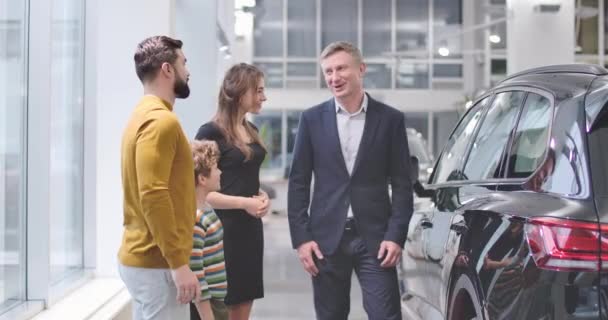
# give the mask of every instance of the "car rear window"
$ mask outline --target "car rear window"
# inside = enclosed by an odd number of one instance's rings
[[[552,120],[552,110],[550,100],[540,95],[533,93],[529,93],[526,100],[514,137],[507,165],[507,178],[524,178],[528,177],[534,173],[544,160],[547,153],[551,122]],[[554,162],[555,158],[550,160]]]

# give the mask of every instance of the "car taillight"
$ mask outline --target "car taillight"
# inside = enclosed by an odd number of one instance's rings
[[[529,245],[531,254],[538,268],[560,271],[598,271],[602,269],[608,269],[608,225],[599,225],[595,223],[548,217],[529,218],[525,228],[527,241]]]

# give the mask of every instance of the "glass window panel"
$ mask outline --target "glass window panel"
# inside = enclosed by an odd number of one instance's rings
[[[366,73],[364,77],[364,87],[368,89],[379,88],[391,88],[391,68],[385,64],[367,64],[367,68]]]
[[[11,1],[3,2],[0,12],[0,314],[12,306],[25,298],[25,223],[25,151],[26,95],[26,69],[27,59],[25,55],[26,49],[26,1]]]
[[[289,171],[293,158],[293,150],[295,145],[295,141],[298,129],[300,117],[302,112],[300,111],[287,111],[287,145],[286,166],[284,174],[284,178],[287,179],[289,176]]]
[[[462,64],[434,64],[433,72],[433,76],[435,77],[448,78],[462,78],[462,68],[463,70]]]
[[[364,57],[377,56],[382,56],[383,54],[391,51],[391,0],[363,0],[363,13],[362,49]]]
[[[316,35],[316,1],[288,1],[287,24],[288,33],[287,37],[288,41],[288,56],[303,57],[318,57]]]
[[[424,139],[428,139],[428,112],[405,112],[406,124],[405,122],[406,127],[412,129],[421,134]]]
[[[405,113],[406,123],[405,121],[409,150],[411,156],[416,156],[419,160],[419,164],[427,168],[432,166],[432,161],[428,146],[426,141],[428,141],[428,122],[429,112],[409,112]],[[425,174],[422,180],[425,180],[429,177]]]
[[[429,69],[428,64],[399,62],[396,75],[396,87],[399,88],[417,88],[417,89],[429,87]]]
[[[491,74],[494,75],[506,75],[507,71],[507,63],[506,59],[492,59],[491,62]]]
[[[84,57],[84,7],[82,1],[74,0],[53,1],[52,21],[51,110],[51,129],[50,188],[54,193],[50,198],[50,279],[52,285],[56,283],[83,267],[83,158],[84,149],[83,140],[84,111],[83,107]]]
[[[283,0],[267,0],[263,2],[263,14],[256,15],[254,19],[254,56],[263,57],[283,57]]]
[[[531,175],[539,166],[544,159],[548,144],[548,140],[552,115],[552,111],[550,102],[547,98],[533,93],[529,93],[515,134],[515,138],[512,146],[507,168],[507,177],[512,178],[525,178]]]
[[[460,118],[459,112],[451,111],[444,112],[435,112],[433,115],[434,130],[433,135],[433,143],[435,155],[442,150],[448,139],[450,134],[458,122]]]
[[[264,74],[266,88],[283,88],[283,63],[272,63],[256,62],[254,63]]]
[[[482,124],[473,144],[464,169],[464,179],[473,180],[483,180],[496,178],[500,178],[499,173],[501,160],[505,154],[510,135],[513,129],[519,113],[525,93],[516,91],[497,94]]]
[[[295,140],[299,124],[300,117],[302,112],[300,111],[288,111],[287,114],[287,145],[288,163],[291,162],[291,155],[293,151],[295,144]]]
[[[419,169],[418,178],[421,182],[426,183],[429,177],[429,168],[433,166],[432,157],[429,152],[428,146],[426,140],[423,136],[423,134],[413,129],[409,128],[406,130],[407,134],[408,145],[410,156],[415,156],[418,160]]]
[[[433,179],[433,183],[441,183],[454,180],[463,180],[463,175],[461,169],[467,147],[483,114],[484,107],[489,98],[486,98],[471,108],[471,109],[464,117],[446,144],[437,163]]]
[[[322,40],[322,48],[325,48],[329,44],[336,41],[347,41],[352,43],[356,46],[358,46],[358,18],[358,0],[334,0],[328,1],[322,1],[322,30],[321,34]]]
[[[316,73],[318,67],[316,63],[288,63],[287,66],[287,76],[305,76],[316,77]]]
[[[575,46],[576,53],[583,54],[598,54],[598,30],[599,22],[598,11],[599,13],[598,4],[598,0],[582,0],[579,7],[577,7],[575,17],[575,26],[576,48]]]
[[[282,136],[281,130],[282,130],[282,111],[263,111],[262,113],[254,117],[253,122],[257,127],[261,138],[263,141],[267,150],[267,154],[262,164],[262,169],[271,169],[282,168],[281,138]]]
[[[435,57],[439,59],[446,58],[457,58],[462,57],[461,51],[462,49],[462,5],[461,0],[434,0],[434,13],[433,30],[435,39],[434,42],[434,51]],[[449,54],[445,55],[439,53],[441,48],[446,48],[449,50]]]
[[[415,56],[420,56],[424,58],[428,57],[428,41],[429,19],[429,0],[396,0],[396,51],[409,51]]]

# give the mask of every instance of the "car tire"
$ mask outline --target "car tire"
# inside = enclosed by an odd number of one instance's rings
[[[485,318],[482,315],[482,308],[475,292],[475,287],[466,274],[462,274],[456,282],[453,288],[450,299],[448,316],[447,320],[481,320]]]

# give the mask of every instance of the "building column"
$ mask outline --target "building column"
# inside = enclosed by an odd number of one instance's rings
[[[218,8],[217,1],[183,0],[176,0],[176,37],[184,42],[183,50],[187,60],[187,67],[190,73],[190,96],[186,99],[176,101],[175,113],[178,115],[187,138],[193,139],[200,126],[211,119],[215,113],[218,90],[217,83],[217,75],[221,58],[219,50],[217,18]]]
[[[530,68],[549,65],[574,63],[575,40],[574,35],[574,16],[575,12],[574,1],[570,0],[507,0],[507,73],[512,74]]]

